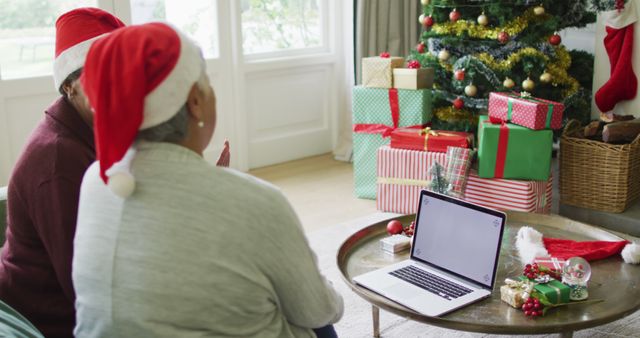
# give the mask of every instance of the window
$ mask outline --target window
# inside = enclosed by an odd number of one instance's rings
[[[319,0],[241,0],[243,49],[245,55],[321,47],[323,46],[322,5],[327,1]]]
[[[215,0],[189,0],[187,4],[184,0],[131,0],[131,15],[133,24],[139,24],[154,21],[165,21],[174,25],[188,35],[198,43],[203,51],[205,58],[212,58],[218,56],[218,37],[216,20],[217,16],[216,12],[217,8]]]
[[[96,7],[96,0],[0,0],[0,79],[12,79],[48,75],[52,74],[53,61],[55,53],[55,22],[58,16],[74,8],[90,6]]]

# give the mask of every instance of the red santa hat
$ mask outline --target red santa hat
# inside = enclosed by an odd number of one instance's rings
[[[54,71],[54,83],[57,91],[68,76],[75,71],[83,67],[88,50],[91,45],[97,38],[114,30],[125,26],[123,22],[111,14],[103,10],[96,8],[78,8],[61,15],[56,22],[56,37]]]
[[[625,262],[633,264],[640,264],[640,245],[625,240],[611,241],[577,241],[562,239],[550,238],[546,238],[538,231],[530,227],[524,226],[518,232],[516,242],[516,247],[523,263],[533,263],[535,258],[552,257],[565,260],[572,257],[581,257],[589,261],[607,258],[617,254],[621,254]]]
[[[99,162],[101,177],[117,195],[126,198],[133,192],[136,184],[129,170],[130,163],[135,153],[132,147],[138,131],[156,126],[171,119],[186,102],[191,88],[199,79],[204,70],[204,62],[200,49],[188,38],[167,24],[159,23],[148,24],[125,27],[95,42],[89,51],[81,79],[82,86],[95,113],[94,124],[97,158]]]

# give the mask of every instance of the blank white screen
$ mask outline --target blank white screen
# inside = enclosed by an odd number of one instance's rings
[[[488,286],[491,285],[496,257],[499,247],[502,218],[426,195],[423,197],[415,237],[413,253],[415,257]]]

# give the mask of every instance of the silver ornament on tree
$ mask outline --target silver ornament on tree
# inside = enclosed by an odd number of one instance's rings
[[[489,24],[489,18],[484,14],[486,13],[482,12],[481,15],[478,16],[477,21],[479,25],[485,26]]]
[[[446,61],[450,58],[450,54],[445,48],[438,53],[438,59],[441,61]]]
[[[545,8],[541,5],[534,7],[534,11],[533,9],[535,15],[540,16],[545,14]]]
[[[466,95],[470,97],[472,97],[476,96],[477,92],[477,88],[472,82],[471,84],[467,85],[464,90]]]
[[[419,24],[422,25],[424,24],[425,15],[424,14],[420,14],[419,18],[418,19]]]
[[[424,6],[426,6],[430,4],[430,0],[421,0],[421,4]]]
[[[510,78],[508,77],[507,76],[503,82],[503,86],[506,88],[510,89],[514,87],[515,87],[515,82]]]
[[[527,79],[522,82],[522,86],[525,91],[533,91],[533,90],[535,87],[535,82],[533,81],[528,77]]]
[[[549,83],[551,82],[553,78],[551,74],[545,71],[540,77],[540,81],[543,83]]]

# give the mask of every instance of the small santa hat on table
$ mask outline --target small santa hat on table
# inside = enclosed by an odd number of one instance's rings
[[[584,241],[580,242],[571,240],[550,238],[544,238],[540,232],[530,227],[524,226],[518,232],[516,242],[516,247],[523,263],[533,263],[535,258],[546,257],[554,257],[560,259],[565,259],[578,256],[590,261],[606,258],[621,253],[625,262],[633,264],[640,264],[640,245],[625,240],[619,241]]]
[[[79,8],[70,11],[62,15],[57,19],[56,24],[55,57],[53,69],[54,84],[57,91],[71,73],[83,67],[87,53],[92,43],[100,37],[117,29],[125,26],[123,22],[111,14],[103,10],[96,8]]]
[[[139,131],[162,124],[172,118],[186,102],[192,86],[197,82],[204,70],[204,62],[200,49],[184,35],[167,24],[159,23],[146,24],[122,28],[95,42],[89,50],[81,80],[83,88],[95,113],[94,124],[97,158],[99,162],[101,178],[115,194],[125,198],[131,195],[135,188],[135,180],[130,171],[130,164],[136,153],[132,146]]]

